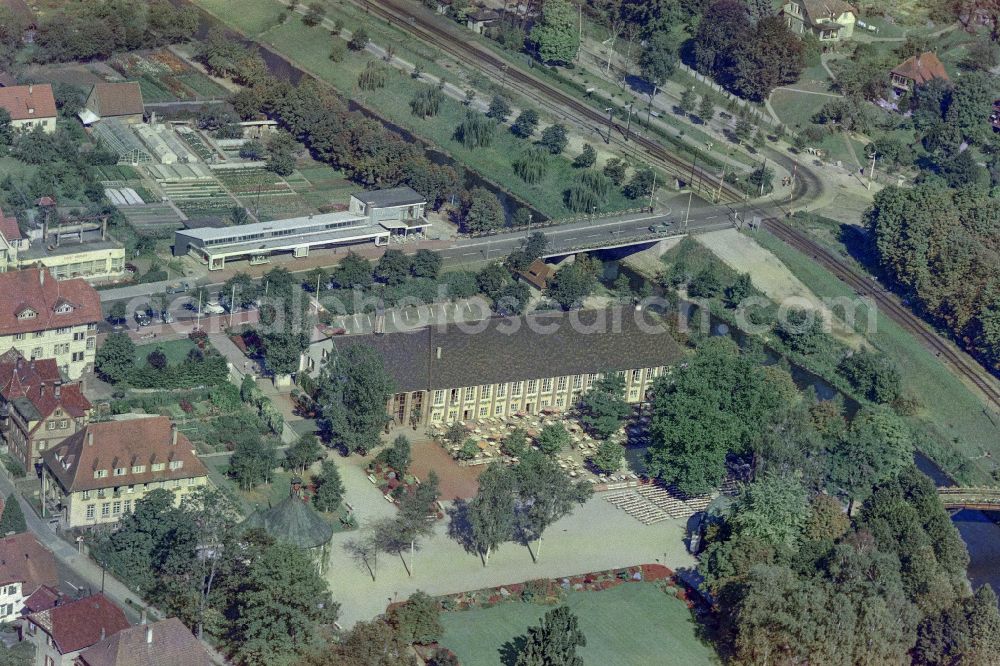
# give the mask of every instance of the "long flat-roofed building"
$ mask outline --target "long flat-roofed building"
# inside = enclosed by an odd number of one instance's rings
[[[424,216],[426,199],[410,188],[395,188],[352,194],[348,211],[337,212],[229,227],[218,227],[187,229],[175,232],[174,257],[191,253],[205,261],[211,271],[223,269],[227,259],[249,259],[250,263],[264,263],[271,254],[290,252],[297,258],[308,256],[310,249],[373,242],[377,246],[387,243],[391,235],[404,236],[420,232],[429,225]]]
[[[603,373],[616,372],[625,377],[625,398],[631,403],[643,402],[654,380],[684,357],[682,349],[669,332],[654,317],[627,307],[602,310],[536,313],[514,318],[497,318],[461,325],[428,326],[414,331],[333,337],[313,341],[303,360],[305,371],[318,372],[330,355],[353,344],[369,344],[381,352],[387,370],[395,378],[397,392],[390,402],[389,413],[397,424],[442,423],[570,407]]]
[[[218,270],[224,268],[226,260],[247,258],[252,263],[261,263],[271,254],[290,251],[296,258],[308,256],[310,249],[327,246],[373,242],[378,246],[389,240],[390,231],[378,224],[373,224],[365,217],[346,212],[325,214],[228,227],[187,229],[175,232],[174,255],[179,256],[192,253],[208,263],[209,270]]]

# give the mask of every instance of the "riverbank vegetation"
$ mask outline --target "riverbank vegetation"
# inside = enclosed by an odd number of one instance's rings
[[[1000,649],[1000,618],[995,595],[986,585],[972,594],[965,573],[969,556],[931,481],[913,466],[914,438],[901,417],[886,406],[864,406],[849,416],[840,400],[819,401],[809,392],[798,392],[789,373],[779,366],[762,366],[754,345],[742,350],[725,337],[701,340],[693,358],[669,378],[660,378],[652,389],[650,471],[683,491],[701,492],[734,475],[745,481],[735,499],[718,500],[709,508],[699,571],[705,578],[703,590],[714,601],[709,630],[723,656],[734,663],[820,661],[824,663],[901,663],[912,659],[921,664],[939,663],[943,655],[975,663]]]

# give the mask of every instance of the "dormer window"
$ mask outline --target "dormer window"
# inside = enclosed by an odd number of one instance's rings
[[[145,466],[143,465],[136,465],[132,467],[132,473],[135,474],[140,474],[145,472]]]
[[[35,318],[38,314],[32,309],[26,307],[18,312],[16,316],[20,320],[26,320]]]
[[[73,312],[74,308],[71,304],[67,302],[63,302],[55,308],[55,314],[67,314]]]
[[[99,469],[94,471],[94,478],[97,479],[106,478],[108,475],[108,469]]]
[[[119,467],[114,469],[114,476],[124,476],[126,473],[126,468],[122,467]]]
[[[169,463],[170,470],[177,470],[182,468],[183,464],[183,460],[174,460]]]
[[[161,471],[164,469],[165,465],[164,463],[153,463],[151,467],[152,471],[155,472]]]

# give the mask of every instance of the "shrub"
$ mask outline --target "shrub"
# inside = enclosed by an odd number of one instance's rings
[[[581,172],[579,180],[580,184],[590,190],[600,198],[603,199],[609,194],[612,186],[611,180],[605,175],[599,172],[591,170]]]
[[[542,132],[539,144],[544,147],[552,154],[557,155],[562,153],[568,142],[567,130],[565,126],[561,124],[554,124],[549,126]]]
[[[354,51],[360,51],[365,49],[370,40],[370,39],[366,31],[362,28],[357,28],[353,33],[351,38],[348,42],[348,48]]]
[[[372,60],[368,62],[365,68],[358,77],[358,86],[363,90],[369,91],[384,88],[388,80],[389,72],[388,67],[380,62]]]
[[[502,123],[506,121],[511,112],[511,108],[506,98],[499,95],[494,95],[491,101],[488,109],[486,115],[490,118]]]
[[[453,137],[467,148],[473,149],[481,147],[488,147],[492,144],[495,134],[495,126],[491,121],[481,114],[473,111],[469,111],[462,122],[456,129]]]
[[[606,163],[602,172],[613,182],[615,186],[620,186],[624,181],[626,170],[626,164],[620,158],[611,158]]]
[[[430,87],[422,89],[416,93],[410,102],[411,113],[419,117],[424,118],[434,116],[438,113],[441,104],[444,100],[444,95],[442,91],[435,87]]]
[[[544,178],[547,170],[547,159],[544,151],[536,148],[528,148],[517,158],[512,163],[513,170],[524,181],[529,184],[535,184]]]
[[[564,202],[566,206],[570,211],[580,213],[591,213],[595,212],[599,206],[599,198],[593,191],[586,187],[579,184],[575,184],[566,190],[564,194]]]
[[[346,44],[341,40],[337,39],[332,43],[329,55],[329,59],[334,62],[342,62],[346,54]]]
[[[526,139],[531,137],[536,130],[539,122],[539,117],[537,111],[530,109],[525,109],[520,113],[510,129],[515,136]]]
[[[466,440],[461,448],[458,452],[458,458],[462,460],[472,460],[480,451],[480,450],[475,439],[470,438]]]
[[[572,164],[575,168],[587,168],[591,167],[595,164],[597,155],[595,149],[589,144],[584,144],[582,151],[573,161]]]

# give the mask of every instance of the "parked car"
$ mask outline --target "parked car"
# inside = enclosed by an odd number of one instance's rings
[[[188,282],[182,282],[170,285],[166,289],[166,293],[169,295],[187,293],[191,288]]]
[[[173,315],[169,311],[165,311],[161,313],[161,319],[164,324],[170,324],[175,321]]]
[[[226,311],[224,307],[220,304],[218,300],[210,300],[202,306],[202,314],[222,314]]]
[[[140,327],[145,327],[151,325],[151,319],[145,310],[137,310],[134,315],[135,320]]]

